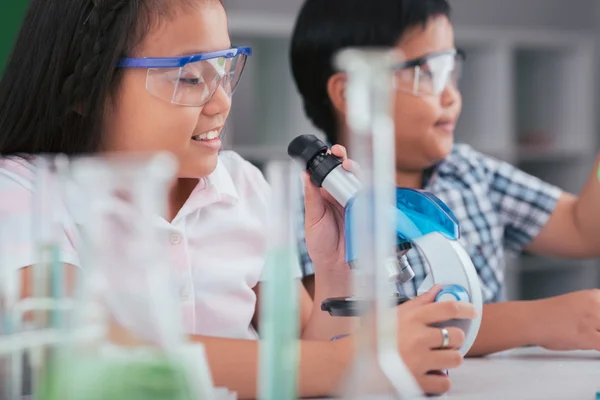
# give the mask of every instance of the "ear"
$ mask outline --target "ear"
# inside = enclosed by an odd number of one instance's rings
[[[333,107],[336,112],[340,117],[345,118],[346,114],[346,98],[345,94],[346,86],[347,81],[346,74],[342,73],[337,73],[330,77],[327,83],[327,90],[328,96]]]

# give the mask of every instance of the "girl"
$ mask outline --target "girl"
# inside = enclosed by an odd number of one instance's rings
[[[450,8],[447,0],[306,0],[300,12],[292,38],[291,63],[296,84],[303,98],[306,114],[332,143],[346,143],[344,87],[346,77],[332,68],[331,57],[340,49],[353,46],[398,47],[408,60],[396,70],[396,89],[395,101],[397,186],[427,189],[451,207],[460,221],[463,244],[469,253],[481,279],[484,298],[489,304],[485,306],[481,329],[470,354],[479,355],[532,344],[555,350],[582,349],[600,349],[600,307],[600,290],[589,290],[537,301],[500,303],[503,284],[504,250],[519,252],[523,250],[554,257],[600,257],[600,186],[594,171],[578,198],[507,164],[483,155],[464,145],[454,145],[453,130],[461,111],[461,96],[456,85],[464,55],[455,49],[453,28],[449,18]],[[410,294],[425,278],[424,262],[418,254],[409,251],[409,261],[416,273],[415,280],[402,288]],[[305,256],[305,275],[312,275],[310,260]]]
[[[181,168],[168,194],[169,211],[162,225],[168,231],[176,268],[190,276],[180,296],[184,321],[191,338],[204,344],[216,386],[227,386],[244,399],[256,396],[257,366],[256,304],[260,295],[260,278],[265,256],[265,227],[268,187],[260,172],[233,152],[219,152],[221,144],[219,137],[231,108],[230,98],[239,80],[250,49],[231,47],[224,8],[218,0],[34,0],[31,5],[0,87],[0,191],[0,222],[17,243],[5,267],[23,270],[25,296],[30,292],[30,266],[36,262],[30,236],[31,216],[31,191],[17,182],[31,178],[31,164],[19,154],[64,153],[71,155],[87,153],[168,151],[177,156]],[[344,264],[341,220],[333,202],[308,182],[306,196],[308,249],[319,273],[314,304],[302,288],[301,295],[301,335],[300,396],[321,396],[331,394],[352,359],[352,341],[348,338],[332,341],[332,337],[349,332],[349,320],[331,317],[318,309],[323,298],[348,295],[348,267]],[[454,368],[462,362],[458,349],[463,339],[461,330],[449,329],[449,346],[439,349],[444,333],[430,325],[452,318],[474,318],[474,310],[465,304],[433,303],[435,290],[398,308],[403,331],[398,343],[404,359],[425,392],[442,393],[450,388],[447,375],[427,372]],[[78,266],[76,251],[65,232],[61,261]],[[332,151],[345,158],[345,150],[338,146]]]

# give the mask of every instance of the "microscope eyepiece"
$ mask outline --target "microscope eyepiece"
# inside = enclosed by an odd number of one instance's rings
[[[307,165],[317,155],[327,152],[328,148],[326,144],[315,136],[313,135],[301,135],[291,141],[288,147],[288,155],[294,159],[301,161]]]
[[[288,155],[302,164],[303,168],[309,173],[311,180],[316,186],[321,187],[326,177],[336,168],[342,164],[342,160],[334,155],[328,153],[328,146],[314,135],[301,135],[292,140],[288,147]]]

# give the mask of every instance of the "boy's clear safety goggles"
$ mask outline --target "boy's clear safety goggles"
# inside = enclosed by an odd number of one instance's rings
[[[432,53],[420,58],[402,62],[395,67],[395,89],[405,91],[417,95],[437,95],[441,94],[450,82],[457,87],[461,76],[463,64],[466,57],[464,51],[455,48],[454,50]]]
[[[118,61],[117,68],[147,68],[146,89],[151,95],[174,104],[186,106],[201,106],[207,103],[214,95],[219,88],[223,89],[228,96],[232,96],[240,80],[248,56],[252,54],[251,47],[233,47],[233,48],[214,52],[167,58],[123,58]]]

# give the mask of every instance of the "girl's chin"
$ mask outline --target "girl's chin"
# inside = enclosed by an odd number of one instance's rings
[[[205,157],[201,160],[195,160],[192,163],[188,162],[180,162],[179,171],[177,177],[184,179],[197,179],[206,177],[212,174],[216,169],[218,161],[218,156],[216,155],[213,157]]]

